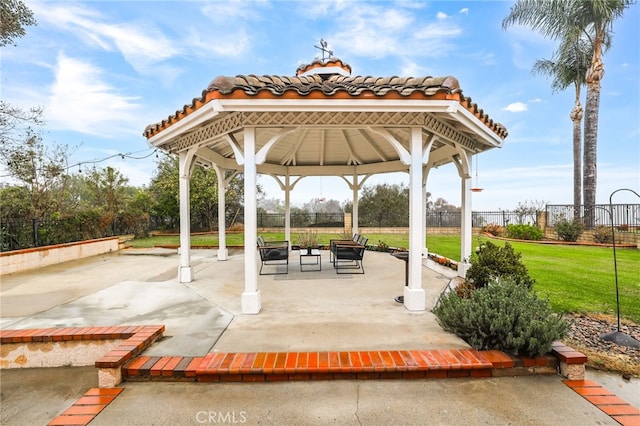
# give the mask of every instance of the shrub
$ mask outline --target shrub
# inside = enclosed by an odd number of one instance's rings
[[[580,220],[576,219],[570,221],[566,219],[562,219],[556,223],[555,228],[557,234],[559,239],[565,241],[574,242],[578,240],[584,229],[584,225]]]
[[[375,246],[375,251],[386,252],[390,251],[389,250],[389,246],[384,241],[380,240],[378,240],[378,244]]]
[[[531,292],[523,286],[516,283],[512,280],[500,280],[485,288],[473,291],[470,298],[465,299],[452,292],[442,296],[434,312],[443,328],[457,335],[477,350],[488,350],[497,349],[513,355],[522,355],[530,357],[541,355],[549,351],[553,342],[562,338],[567,330],[567,323],[560,316],[553,313],[547,300],[538,298],[535,292]]]
[[[525,265],[520,260],[521,254],[515,252],[512,246],[508,242],[502,247],[489,241],[480,246],[476,251],[476,255],[471,258],[471,266],[467,272],[466,279],[473,283],[475,288],[482,288],[495,281],[500,278],[510,278],[516,283],[530,289],[536,281],[529,276]]]
[[[491,234],[495,236],[500,236],[504,233],[504,229],[502,226],[495,223],[489,223],[491,224],[487,224],[482,227],[482,232]]]
[[[509,224],[506,228],[506,236],[509,238],[525,240],[542,240],[542,230],[537,227],[538,226],[527,224]]]
[[[611,227],[604,225],[599,225],[594,228],[593,234],[593,238],[596,243],[607,244],[613,242],[612,232],[611,231]]]
[[[471,282],[464,280],[463,280],[455,286],[454,290],[459,297],[465,299],[466,299],[470,298],[473,293],[475,289],[475,288]]]

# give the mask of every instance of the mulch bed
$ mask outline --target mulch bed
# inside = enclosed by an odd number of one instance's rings
[[[640,377],[640,349],[631,348],[604,340],[599,336],[617,331],[617,320],[613,317],[601,315],[594,316],[576,315],[565,315],[570,324],[564,343],[584,353],[589,359],[587,365],[593,368],[617,372]],[[640,341],[640,325],[622,321],[620,331]]]

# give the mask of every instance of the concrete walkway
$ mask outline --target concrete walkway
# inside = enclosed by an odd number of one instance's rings
[[[231,252],[228,262],[217,262],[214,250],[195,250],[192,256],[195,281],[185,286],[175,280],[178,258],[175,250],[130,250],[46,268],[33,272],[3,276],[0,289],[1,328],[34,328],[58,326],[166,324],[166,338],[146,351],[145,355],[200,356],[212,351],[278,351],[402,349],[448,349],[469,347],[463,341],[441,329],[430,312],[412,313],[392,299],[403,292],[404,263],[384,253],[368,252],[365,258],[366,274],[337,276],[325,256],[321,272],[299,272],[297,255],[293,251],[289,274],[259,277],[263,308],[259,315],[240,315],[240,295],[243,289],[243,253]],[[236,423],[259,424],[461,424],[613,424],[617,423],[563,384],[560,376],[416,381],[362,381],[265,383],[261,384],[123,383],[125,390],[91,424],[177,424],[228,423],[234,414]],[[97,386],[97,375],[94,368],[61,368],[2,372],[2,424],[44,424],[69,406],[84,393],[83,386]],[[424,285],[429,309],[449,280],[445,274],[425,269]],[[636,407],[640,406],[638,381],[611,383],[612,391]]]

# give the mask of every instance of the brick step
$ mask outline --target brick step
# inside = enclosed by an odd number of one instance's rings
[[[554,374],[557,366],[557,359],[551,355],[534,358],[514,358],[500,351],[478,351],[471,349],[457,350],[351,351],[227,353],[215,352],[201,357],[157,356],[138,356],[123,366],[123,379],[128,381],[147,380],[209,382],[216,381],[257,382],[264,381],[311,380],[364,379],[404,379],[472,377],[488,377],[506,375],[507,371],[502,374],[495,370],[508,370],[509,374],[513,374],[514,369],[528,369],[539,374]]]

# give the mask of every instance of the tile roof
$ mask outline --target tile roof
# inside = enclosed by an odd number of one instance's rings
[[[332,57],[327,60],[322,60],[317,58],[309,64],[303,64],[298,67],[296,71],[296,75],[300,75],[308,72],[315,69],[337,67],[342,69],[350,75],[352,70],[351,66],[345,63],[341,59],[334,57]]]
[[[468,97],[463,96],[458,80],[453,76],[439,77],[387,77],[355,76],[335,74],[322,74],[320,69],[313,74],[292,76],[258,75],[219,76],[212,81],[199,98],[194,98],[192,102],[160,122],[147,126],[143,135],[148,138],[154,136],[213,99],[272,99],[276,98],[297,99],[372,99],[372,96],[379,99],[446,100],[456,100],[495,133],[503,139],[507,136],[507,130],[503,125],[494,121]],[[349,66],[333,59],[317,65],[319,69],[322,66],[333,66],[351,70]],[[316,64],[312,63],[298,69],[299,74],[314,68]]]

